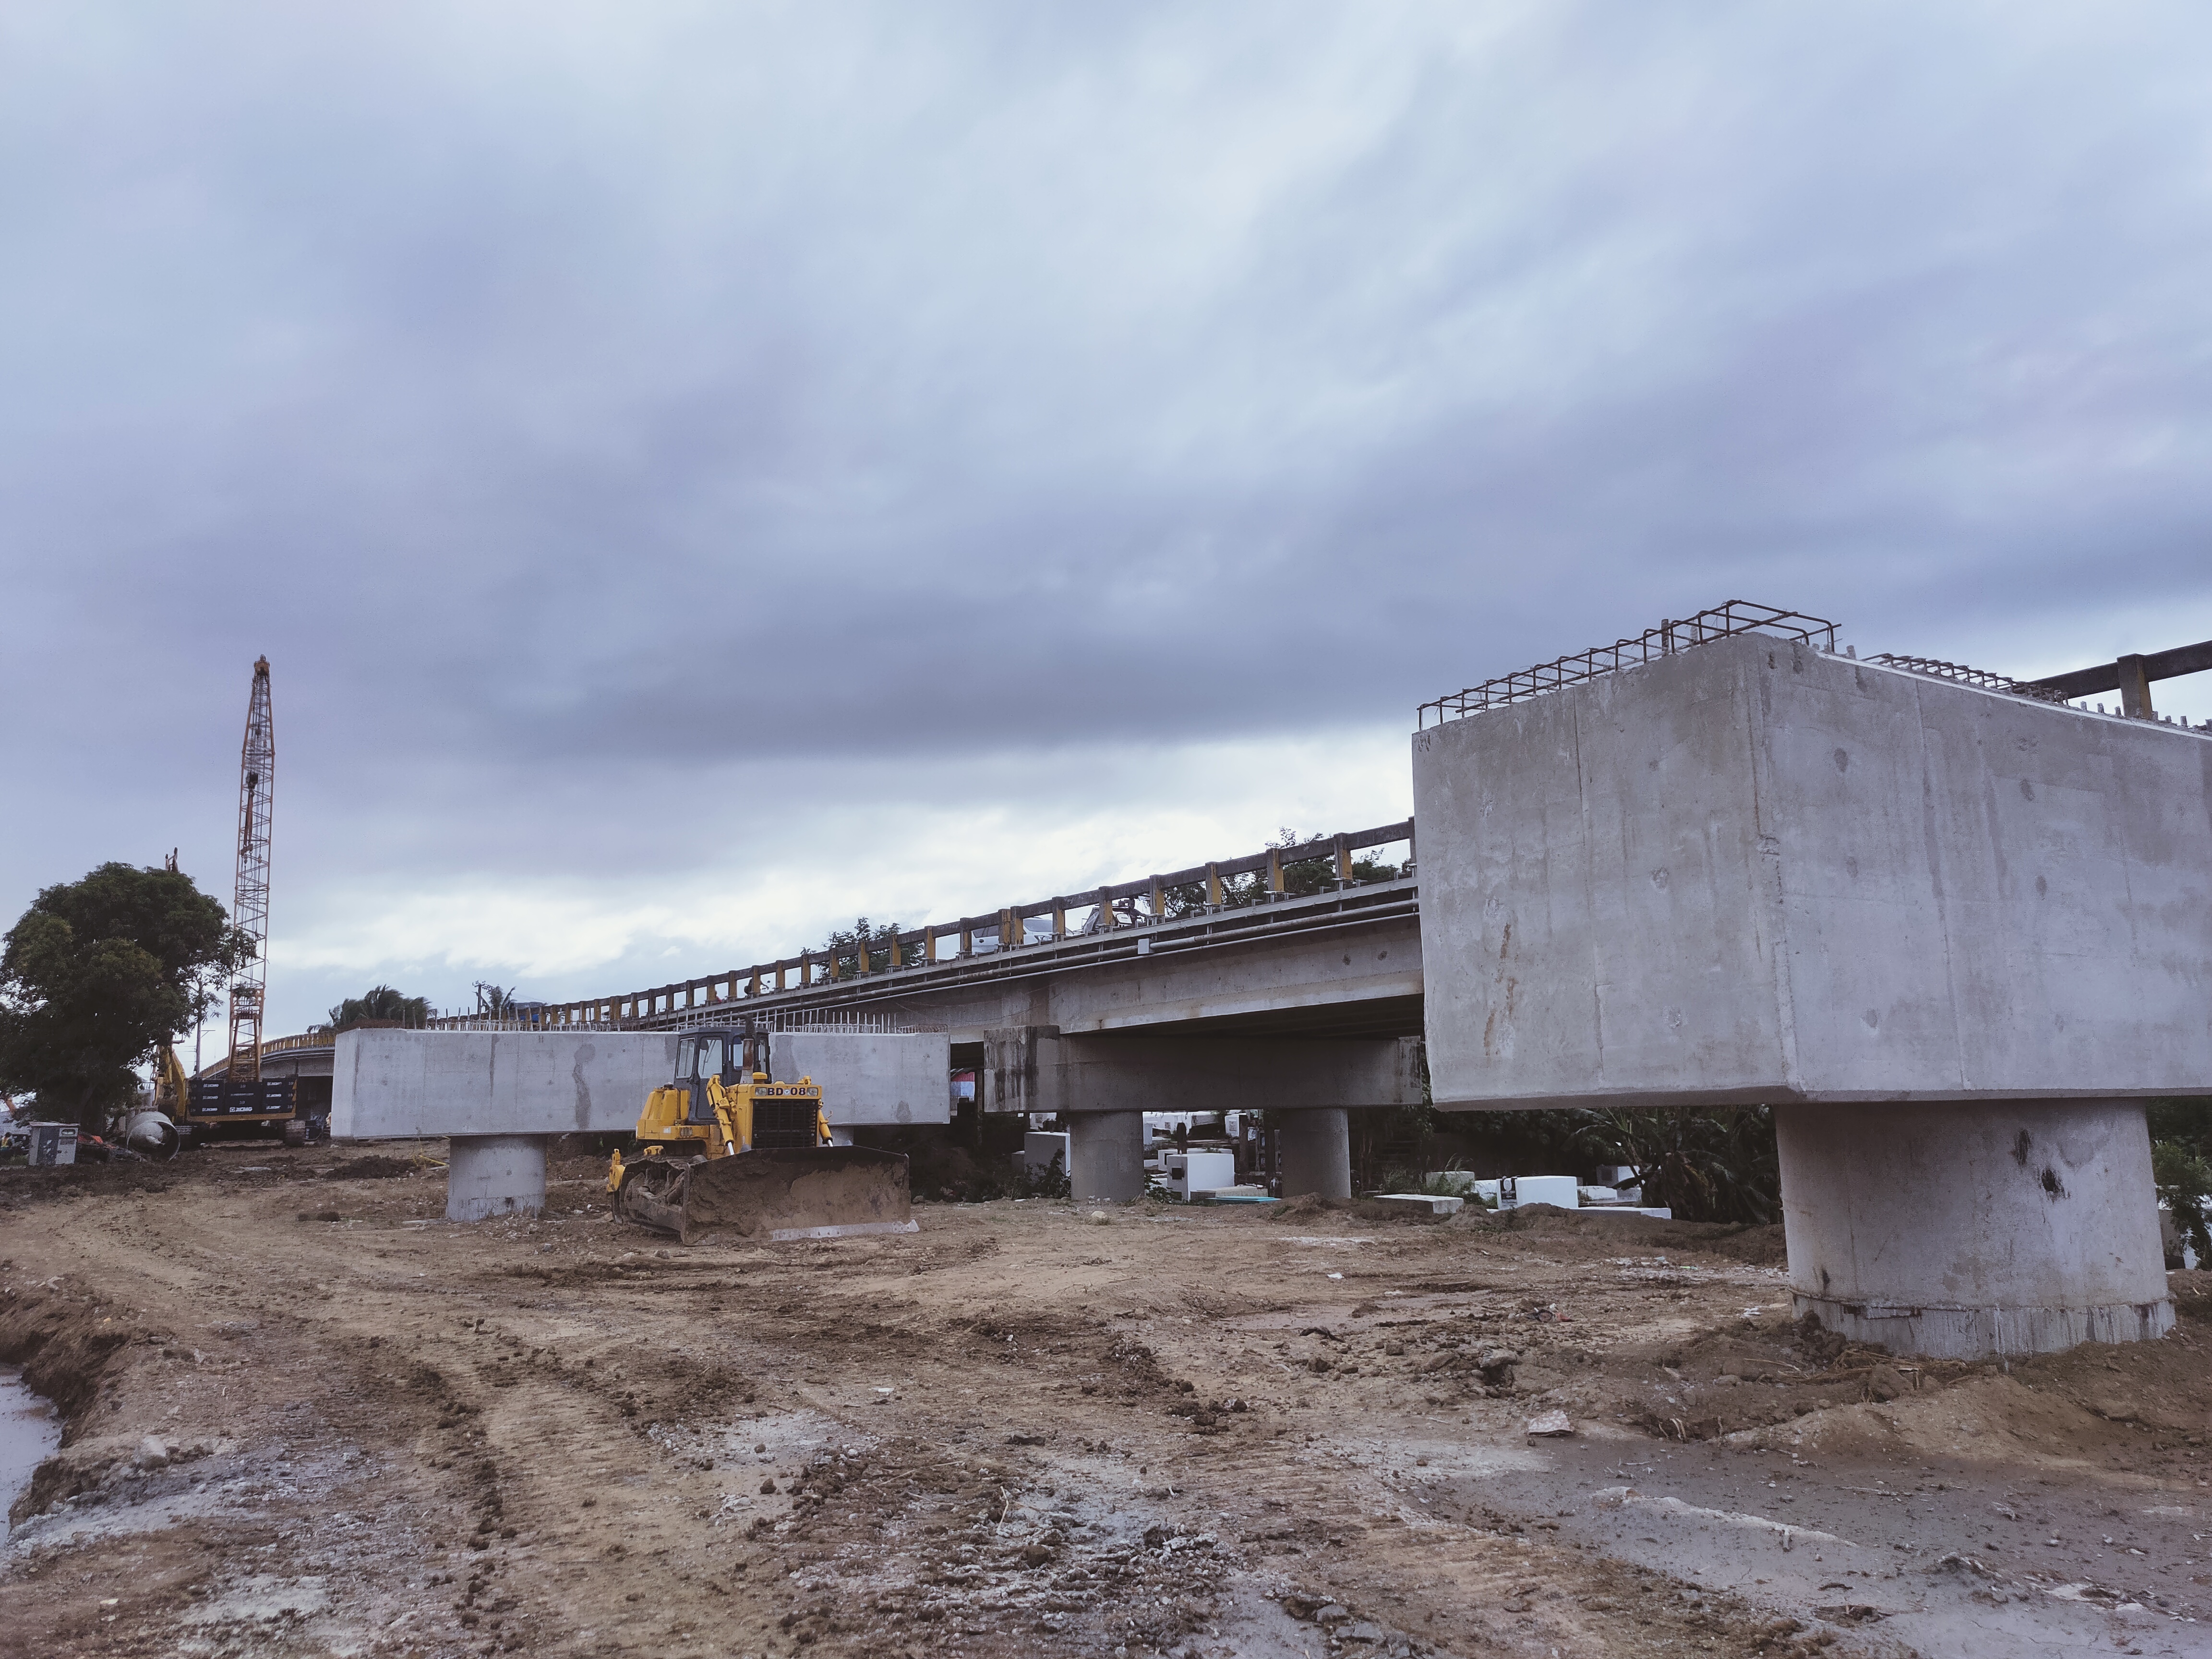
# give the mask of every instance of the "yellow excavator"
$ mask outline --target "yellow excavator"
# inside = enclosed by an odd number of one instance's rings
[[[834,1144],[820,1090],[810,1077],[775,1081],[772,1035],[748,1024],[682,1031],[671,1084],[653,1090],[635,1127],[641,1152],[628,1159],[615,1152],[607,1181],[617,1215],[690,1243],[714,1233],[769,1242],[919,1231],[911,1213],[907,1159],[899,1154]]]

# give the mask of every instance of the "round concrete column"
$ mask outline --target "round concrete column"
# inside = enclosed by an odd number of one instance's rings
[[[1352,1190],[1347,1111],[1342,1108],[1286,1110],[1278,1113],[1280,1158],[1281,1197],[1287,1198],[1310,1194],[1331,1198],[1350,1198]]]
[[[532,1135],[455,1136],[449,1140],[447,1220],[468,1223],[509,1213],[535,1215],[543,1209],[546,1189],[546,1137]]]
[[[1147,1186],[1143,1149],[1144,1118],[1140,1112],[1071,1113],[1064,1120],[1070,1130],[1070,1194],[1076,1200],[1122,1200],[1143,1196]]]
[[[2139,1101],[1948,1103],[1905,1106],[1804,1105],[1776,1109],[1790,1277],[1798,1313],[1814,1312],[1828,1328],[1907,1354],[1960,1358],[2055,1352],[2089,1340],[2112,1342],[2158,1338],[2172,1328],[2144,1111]]]

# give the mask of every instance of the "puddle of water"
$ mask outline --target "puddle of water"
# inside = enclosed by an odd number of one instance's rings
[[[20,1371],[0,1368],[0,1537],[8,1532],[4,1512],[28,1486],[37,1465],[59,1445],[61,1425],[49,1403],[23,1385]]]

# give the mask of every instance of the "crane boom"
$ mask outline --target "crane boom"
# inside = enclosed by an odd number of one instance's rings
[[[205,1130],[245,1128],[248,1133],[283,1132],[288,1145],[305,1145],[313,1126],[300,1115],[297,1076],[263,1077],[263,1058],[275,751],[269,661],[262,656],[254,665],[241,757],[233,921],[250,946],[229,984],[229,1051],[222,1072],[190,1079],[185,1128],[192,1134]]]
[[[241,778],[233,922],[252,940],[252,955],[242,965],[230,989],[228,1081],[233,1087],[260,1082],[272,828],[274,746],[269,660],[264,655],[255,664],[241,757]]]

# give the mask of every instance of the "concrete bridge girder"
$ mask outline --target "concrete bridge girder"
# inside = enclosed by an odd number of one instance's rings
[[[1322,1008],[1340,1014],[1358,1006],[1419,998],[1422,989],[1418,917],[1410,915],[1401,921],[1224,947],[1163,948],[1109,969],[1055,977],[1048,982],[1046,1018],[1034,1021],[1078,1035],[1286,1018],[1292,1023]],[[1417,1011],[1406,1028],[1409,1033],[1419,1028]]]
[[[984,1034],[983,1110],[1061,1115],[1396,1107],[1419,1104],[1421,1099],[1420,1042],[1413,1038],[1301,1038],[1175,1036],[1091,1036],[1066,1033],[1052,1026],[1018,1026]]]
[[[1073,1036],[1240,1024],[1255,1029],[1296,1028],[1322,1015],[1339,1029],[1380,1028],[1407,1035],[1419,1032],[1422,988],[1418,918],[1410,914],[1387,922],[1367,923],[1338,933],[1168,949],[1103,964],[1045,968],[1025,978],[915,992],[899,1000],[900,1014],[943,1024],[957,1043],[983,1041],[987,1032],[1023,1025],[1051,1026]]]

